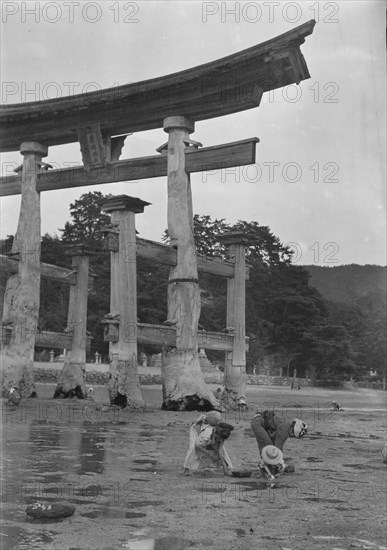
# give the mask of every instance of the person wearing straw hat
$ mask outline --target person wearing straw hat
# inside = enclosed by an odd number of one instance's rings
[[[286,470],[286,466],[284,460],[282,451],[273,445],[267,445],[262,449],[261,456],[261,461],[259,465],[260,474],[268,479],[272,481],[279,476]]]
[[[307,427],[306,423],[296,417],[290,422],[275,414],[274,411],[266,411],[256,414],[251,421],[251,427],[257,441],[260,458],[261,460],[263,448],[269,446],[274,446],[282,452],[285,441],[290,437],[302,438],[307,432]],[[285,472],[290,472],[294,471],[294,464],[289,464],[285,466]]]

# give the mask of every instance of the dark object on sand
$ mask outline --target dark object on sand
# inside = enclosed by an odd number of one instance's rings
[[[251,477],[252,474],[252,470],[242,469],[240,470],[232,470],[232,476],[235,477],[242,478]]]
[[[295,465],[293,463],[289,463],[285,465],[284,473],[294,473],[295,471]]]
[[[45,518],[48,519],[56,519],[69,517],[73,515],[75,511],[75,506],[71,504],[67,503],[54,503],[48,504],[37,502],[26,507],[26,514],[31,517],[35,519]]]
[[[345,409],[343,409],[341,404],[334,401],[332,401],[333,410],[336,411],[342,411]]]

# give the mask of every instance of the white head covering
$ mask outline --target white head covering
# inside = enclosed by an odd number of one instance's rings
[[[301,420],[297,418],[293,418],[293,427],[294,437],[300,438],[304,436],[307,432],[307,427],[306,423]]]
[[[212,426],[215,426],[219,424],[222,420],[222,416],[220,412],[216,411],[210,411],[204,415],[204,422]]]

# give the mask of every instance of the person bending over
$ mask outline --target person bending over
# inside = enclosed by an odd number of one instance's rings
[[[256,414],[251,421],[251,427],[257,441],[259,452],[259,461],[262,462],[262,452],[265,446],[275,446],[282,452],[286,440],[290,437],[302,438],[307,432],[307,427],[306,423],[296,417],[290,422],[275,414],[274,411],[266,411]],[[289,472],[294,471],[294,464],[289,464],[285,466],[285,472]]]
[[[212,411],[201,415],[192,423],[190,430],[190,442],[184,464],[184,475],[189,475],[191,470],[195,470],[217,466],[222,466],[225,475],[232,475],[232,464],[224,445],[224,441],[229,438],[231,431],[235,428],[231,425],[221,421],[221,413],[216,411]]]

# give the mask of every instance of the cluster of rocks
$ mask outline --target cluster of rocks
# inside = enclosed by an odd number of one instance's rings
[[[57,384],[58,382],[61,371],[56,369],[44,368],[34,368],[34,381],[40,383],[50,383]],[[86,373],[86,384],[94,386],[95,385],[108,385],[109,376],[109,372],[100,372],[90,371]],[[160,374],[139,374],[141,385],[161,385],[162,381]]]

